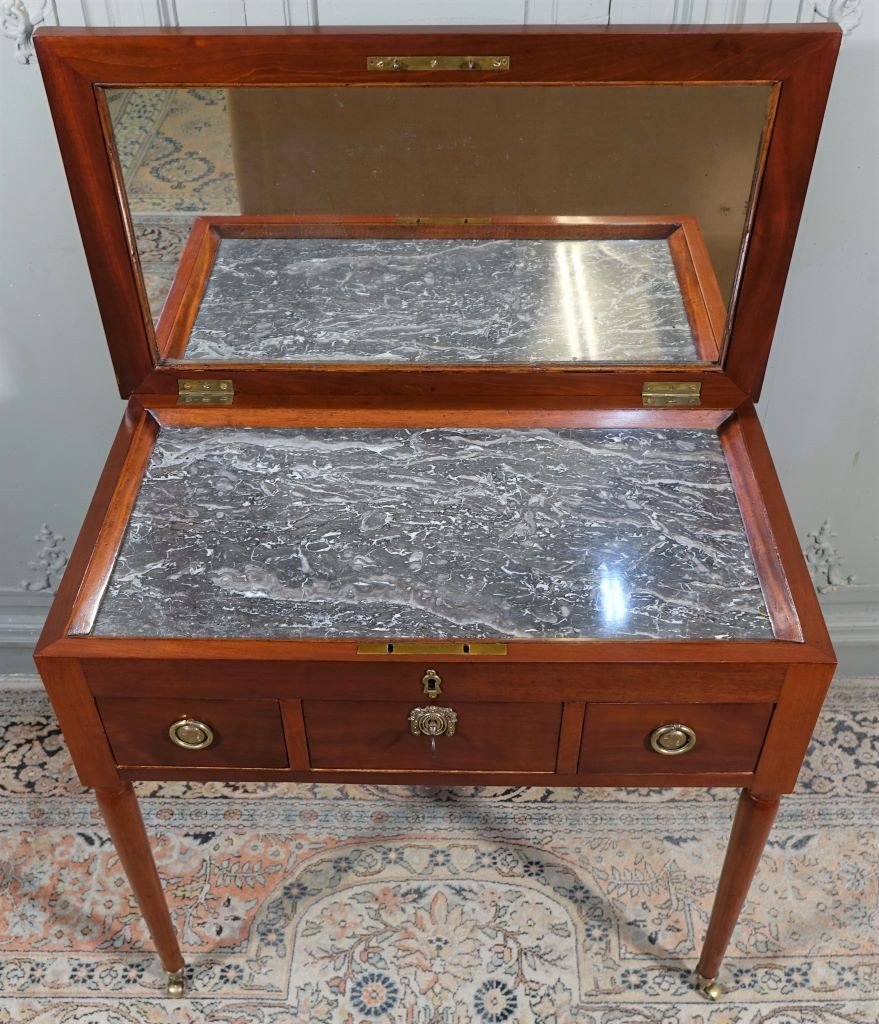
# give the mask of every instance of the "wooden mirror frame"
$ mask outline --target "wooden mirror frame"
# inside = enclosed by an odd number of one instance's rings
[[[161,365],[124,191],[113,150],[103,87],[361,86],[437,84],[476,87],[498,81],[511,85],[758,83],[773,85],[774,118],[764,143],[762,177],[752,206],[722,366],[662,367],[591,365],[456,366],[366,365],[355,370],[321,365],[222,370],[187,364],[186,376],[232,379],[236,391],[259,396],[369,395],[374,401],[409,399],[441,391],[460,400],[500,401],[518,393],[540,401],[562,397],[592,406],[639,405],[645,372],[669,380],[702,382],[703,404],[733,406],[760,393],[841,37],[838,25],[785,26],[628,27],[534,26],[525,27],[240,29],[39,29],[35,42],[87,258],[121,394],[176,394],[180,366]],[[510,69],[502,71],[368,71],[366,58],[378,54],[435,54],[509,54]]]

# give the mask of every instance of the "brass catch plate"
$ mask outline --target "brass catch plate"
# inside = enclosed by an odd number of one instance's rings
[[[438,641],[434,642],[395,642],[358,642],[357,654],[382,655],[391,654],[433,656],[457,655],[476,656],[503,656],[507,654],[507,644],[490,642],[468,642],[463,643]]]
[[[367,70],[378,72],[394,72],[417,71],[423,72],[440,71],[486,71],[495,72],[510,70],[510,57],[506,55],[474,56],[460,55],[411,55],[409,56],[367,56]]]
[[[395,223],[409,226],[422,225],[447,226],[461,226],[472,225],[483,226],[492,224],[492,218],[487,216],[462,216],[458,217],[448,216],[398,216]]]
[[[701,382],[645,382],[642,387],[642,404],[648,407],[701,406]]]
[[[231,405],[234,398],[234,386],[232,380],[196,379],[178,379],[178,405]]]

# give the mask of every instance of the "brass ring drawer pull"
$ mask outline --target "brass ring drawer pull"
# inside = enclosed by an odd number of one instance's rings
[[[182,748],[190,750],[199,750],[207,748],[213,744],[215,736],[210,726],[205,723],[187,717],[183,717],[172,724],[169,728],[168,733],[172,742]]]
[[[422,707],[413,709],[409,715],[409,721],[412,734],[428,736],[434,738],[440,736],[450,736],[454,735],[458,719],[456,714],[451,708],[443,707]]]
[[[692,728],[679,723],[661,725],[650,734],[650,745],[653,750],[661,755],[674,756],[684,754],[692,750],[696,743],[696,734]]]

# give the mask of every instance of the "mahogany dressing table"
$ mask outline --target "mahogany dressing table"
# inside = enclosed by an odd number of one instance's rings
[[[35,656],[83,784],[93,789],[176,996],[184,994],[184,965],[131,783],[136,779],[338,781],[441,785],[724,786],[742,790],[696,978],[702,993],[718,999],[717,973],[783,793],[791,792],[836,662],[753,404],[760,391],[839,42],[836,27],[732,27],[693,30],[584,28],[216,31],[40,30],[36,46],[120,390],[129,403]],[[222,196],[177,192],[173,214],[186,239],[167,268],[141,269],[155,222],[138,204],[137,169],[126,134],[126,104],[146,91],[190,102],[205,90],[224,107],[229,165]]]

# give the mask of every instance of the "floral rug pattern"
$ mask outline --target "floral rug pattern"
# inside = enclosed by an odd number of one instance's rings
[[[107,97],[117,154],[124,179],[147,295],[154,317],[158,317],[195,216],[206,213],[236,214],[239,208],[225,95],[223,89],[108,89]]]
[[[189,968],[189,998],[173,1003],[161,996],[163,976],[93,801],[78,785],[47,701],[30,679],[0,690],[0,874],[0,1021],[40,1024],[148,1024],[208,1021],[229,1024],[872,1024],[879,1020],[879,711],[873,681],[835,683],[797,790],[785,800],[721,976],[729,991],[722,1003],[708,1004],[693,989],[690,976],[702,941],[735,801],[734,791],[641,790],[441,789],[344,785],[299,786],[139,783],[144,814]]]

